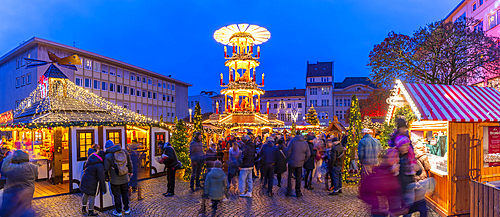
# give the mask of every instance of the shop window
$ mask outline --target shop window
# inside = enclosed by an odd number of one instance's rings
[[[111,140],[115,145],[117,144],[121,144],[121,130],[107,130],[107,140]]]
[[[92,130],[78,130],[76,131],[77,143],[77,158],[79,161],[86,160],[88,156],[88,149],[92,147],[92,145],[94,142],[94,131]]]

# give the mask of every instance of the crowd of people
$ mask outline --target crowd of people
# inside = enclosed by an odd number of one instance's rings
[[[302,189],[313,190],[312,182],[323,183],[330,196],[342,194],[343,167],[348,166],[349,171],[355,173],[359,170],[355,159],[348,165],[343,165],[346,153],[347,135],[339,138],[323,134],[318,134],[297,132],[295,136],[271,134],[265,137],[255,136],[250,132],[241,136],[231,135],[217,143],[203,144],[203,134],[196,131],[193,135],[193,139],[189,145],[189,157],[192,165],[190,184],[190,192],[202,190],[203,200],[212,199],[212,215],[215,216],[219,203],[229,199],[228,189],[233,185],[239,192],[240,197],[252,198],[254,179],[260,178],[267,195],[273,197],[274,180],[277,179],[277,187],[281,188],[283,183],[283,174],[287,172],[286,196],[302,197]],[[410,215],[414,212],[420,212],[420,216],[427,216],[427,207],[425,201],[425,193],[432,189],[433,179],[426,176],[431,168],[425,154],[425,147],[413,147],[409,138],[407,123],[401,118],[397,123],[397,128],[391,136],[388,144],[389,148],[383,149],[378,139],[373,137],[370,129],[363,129],[363,137],[359,142],[356,155],[361,167],[360,173],[359,198],[370,205],[372,216],[387,216]],[[108,139],[105,144],[105,152],[96,144],[89,149],[82,176],[80,187],[82,194],[82,213],[91,216],[98,215],[94,210],[95,197],[99,192],[105,194],[109,188],[113,197],[115,208],[112,215],[119,216],[130,213],[129,200],[129,189],[137,190],[137,170],[139,158],[136,145],[128,145],[126,151]],[[0,183],[4,189],[1,210],[2,216],[32,216],[31,201],[33,197],[35,180],[38,171],[35,165],[29,162],[29,155],[20,150],[8,151],[0,149]],[[167,142],[160,142],[159,147],[163,156],[157,162],[164,164],[167,175],[167,190],[163,195],[167,197],[175,196],[175,174],[182,166],[173,147]],[[227,163],[227,173],[221,168]],[[224,158],[224,149],[229,156]]]

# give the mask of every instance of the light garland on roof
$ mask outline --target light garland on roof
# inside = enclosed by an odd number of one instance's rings
[[[403,95],[410,106],[410,107],[415,115],[420,122],[421,118],[421,114],[416,105],[413,101],[403,84],[399,79],[396,79],[395,92],[394,90],[393,96],[394,96],[398,94],[398,90],[400,90]],[[392,118],[393,114],[392,114],[395,108],[395,106],[390,104],[388,114],[387,112],[386,122],[389,123]]]

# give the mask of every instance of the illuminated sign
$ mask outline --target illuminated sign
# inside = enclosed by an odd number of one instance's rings
[[[12,110],[10,110],[1,114],[0,115],[0,123],[9,123],[13,121],[13,114]]]
[[[391,105],[395,106],[399,108],[404,106],[408,104],[404,97],[400,95],[395,95],[397,96],[392,96],[387,99],[386,102],[390,105]]]
[[[43,75],[41,75],[38,84],[40,91],[42,99],[43,98],[45,98],[48,94],[49,86],[49,82],[48,78]]]

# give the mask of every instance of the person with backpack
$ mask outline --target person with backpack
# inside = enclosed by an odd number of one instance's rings
[[[330,171],[333,182],[334,187],[333,192],[328,195],[337,195],[341,193],[342,193],[342,166],[345,155],[344,149],[340,143],[338,143],[329,151],[331,151],[329,164],[330,164],[331,171]],[[339,140],[336,138],[334,138],[334,140]]]
[[[115,145],[111,140],[107,140],[105,144],[106,152],[104,164],[104,170],[108,173],[110,177],[111,189],[114,199],[115,207],[116,210],[113,211],[113,215],[118,216],[122,216],[122,200],[123,202],[123,207],[125,215],[130,213],[128,192],[129,186],[128,188],[129,177],[132,176],[133,169],[130,156],[126,150],[121,149],[120,145]]]
[[[167,178],[168,182],[167,187],[167,192],[163,194],[166,197],[171,197],[175,195],[174,191],[175,187],[175,176],[176,170],[182,166],[182,165],[179,161],[174,148],[173,148],[169,142],[166,142],[164,146],[164,152],[163,154],[167,156],[166,160],[164,162],[165,166],[167,169]]]
[[[89,156],[87,161],[84,166],[84,169],[80,185],[80,190],[83,194],[82,201],[82,214],[87,213],[87,203],[89,200],[88,212],[88,216],[98,216],[94,212],[94,208],[95,196],[97,195],[98,185],[100,190],[101,194],[106,194],[107,190],[106,187],[104,170],[104,166],[105,152],[100,150],[98,153],[94,152]]]

